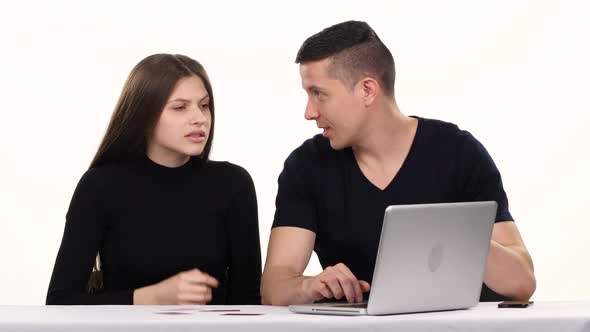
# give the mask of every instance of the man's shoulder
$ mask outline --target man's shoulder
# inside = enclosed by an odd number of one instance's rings
[[[462,150],[468,146],[474,145],[478,143],[477,141],[470,132],[461,128],[455,123],[445,121],[436,119],[423,118],[419,118],[421,140],[426,143],[426,146],[430,149],[444,153],[451,153],[457,150],[457,149]]]
[[[340,151],[334,150],[331,146],[329,140],[320,134],[313,136],[305,141],[291,153],[288,159],[289,160],[300,162],[310,162],[325,161],[337,157],[340,153]]]
[[[445,139],[454,140],[461,140],[470,133],[465,130],[461,129],[457,124],[437,119],[425,118],[418,118],[420,124],[423,128],[423,133],[431,138]]]
[[[426,145],[430,150],[439,152],[434,155],[460,155],[464,158],[473,158],[478,159],[483,155],[488,154],[483,144],[476,139],[470,132],[453,123],[440,120],[432,119],[420,118],[423,125],[422,138]]]

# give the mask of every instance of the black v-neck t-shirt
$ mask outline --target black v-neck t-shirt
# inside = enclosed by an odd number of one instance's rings
[[[161,166],[146,158],[136,161],[106,164],[88,170],[82,177],[74,193],[67,213],[64,234],[56,260],[47,295],[47,304],[132,304],[134,289],[157,283],[180,272],[196,268],[213,276],[221,283],[214,291],[211,304],[260,304],[259,292],[261,269],[261,261],[256,196],[253,181],[245,169],[227,162],[204,161],[196,156],[180,167],[172,168]],[[97,252],[100,253],[104,278],[104,290],[90,294],[86,290],[86,286]]]
[[[320,135],[306,141],[287,158],[279,178],[273,227],[290,226],[305,228],[316,233],[315,251],[323,268],[343,262],[359,280],[372,281],[373,273],[385,209],[390,205],[482,201],[492,200],[498,203],[496,222],[513,221],[499,171],[484,146],[468,132],[460,129],[454,124],[432,119],[418,118],[418,127],[408,155],[393,180],[382,190],[373,185],[364,175],[358,165],[351,148],[332,150],[328,139]],[[492,301],[508,299],[483,286],[481,301]]]

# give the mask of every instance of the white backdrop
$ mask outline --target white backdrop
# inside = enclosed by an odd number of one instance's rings
[[[588,235],[590,220],[587,208],[590,184],[588,152],[590,109],[590,6],[584,1],[435,1],[322,1],[260,2],[193,1],[122,1],[115,3],[47,1],[0,3],[0,304],[44,304],[46,291],[63,230],[64,218],[74,187],[92,159],[128,73],[137,62],[151,53],[183,53],[200,61],[210,74],[216,99],[217,126],[212,159],[232,161],[246,168],[254,179],[258,195],[262,249],[264,259],[273,216],[277,177],[288,154],[307,138],[318,132],[313,122],[305,122],[303,115],[306,99],[293,58],[304,39],[330,25],[350,19],[364,20],[371,24],[394,55],[397,66],[396,97],[403,113],[452,121],[471,132],[487,147],[502,173],[512,212],[534,259],[538,283],[536,300],[565,300],[590,299]],[[314,256],[307,273],[316,273],[321,269]]]

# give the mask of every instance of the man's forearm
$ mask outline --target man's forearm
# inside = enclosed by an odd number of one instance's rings
[[[502,245],[497,242],[492,240],[490,245],[484,281],[488,287],[498,293],[512,298],[516,300],[525,300],[530,298],[535,290],[536,286],[532,260],[526,251],[522,251],[517,248]]]

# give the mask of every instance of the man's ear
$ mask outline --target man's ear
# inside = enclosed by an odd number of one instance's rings
[[[365,107],[372,105],[375,100],[379,90],[379,83],[373,78],[368,77],[360,80],[360,87],[362,90],[362,96],[364,100]]]

